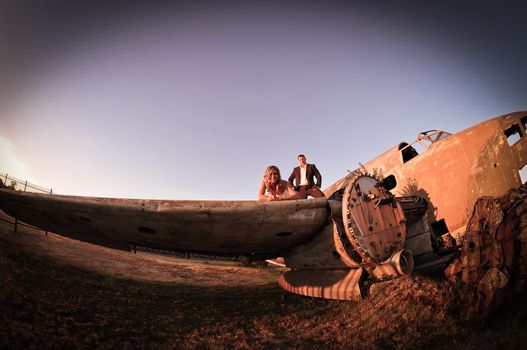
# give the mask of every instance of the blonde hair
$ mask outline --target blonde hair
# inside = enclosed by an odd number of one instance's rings
[[[269,165],[266,169],[264,173],[264,181],[266,188],[269,192],[273,190],[277,193],[281,193],[285,190],[285,186],[282,181],[280,171],[278,167],[274,165]],[[271,187],[273,184],[270,183],[270,178],[271,174],[273,171],[277,171],[278,177],[277,182],[275,186]]]

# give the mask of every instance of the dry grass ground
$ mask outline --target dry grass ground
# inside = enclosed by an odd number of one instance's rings
[[[254,269],[227,262],[210,263],[189,261],[144,253],[135,254],[108,249],[24,228],[15,234],[11,225],[0,223],[0,348],[7,348],[216,348],[264,349],[269,348],[358,348],[363,349],[394,348],[415,349],[422,348],[505,349],[522,348],[527,341],[527,302],[524,294],[506,302],[494,316],[484,324],[464,320],[463,287],[421,276],[408,277],[377,285],[370,296],[360,302],[341,302],[313,299],[290,294],[280,289],[276,281],[282,270],[275,268]]]

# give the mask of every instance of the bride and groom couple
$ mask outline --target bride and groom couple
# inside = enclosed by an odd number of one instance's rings
[[[289,200],[296,199],[304,199],[310,196],[317,198],[326,196],[320,189],[322,178],[320,173],[314,164],[308,164],[304,155],[300,154],[297,158],[299,166],[295,167],[292,172],[287,181],[281,179],[280,171],[277,166],[271,165],[266,168],[258,193],[258,200],[263,201]],[[316,183],[314,180],[316,177]]]

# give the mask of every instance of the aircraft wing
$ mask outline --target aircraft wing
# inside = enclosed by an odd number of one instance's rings
[[[10,189],[0,189],[0,209],[21,221],[54,233],[88,242],[120,249],[129,249],[130,245],[134,245],[179,251],[224,255],[247,254],[256,254],[266,256],[277,256],[291,248],[308,240],[327,222],[329,214],[329,204],[326,198],[269,202],[247,201],[207,201],[120,199],[41,194],[17,191]]]

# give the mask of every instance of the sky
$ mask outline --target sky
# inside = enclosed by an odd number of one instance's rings
[[[510,1],[382,2],[284,2],[130,2],[81,2],[53,1],[23,5],[7,1],[0,2],[0,171],[50,189],[59,194],[129,198],[254,200],[266,166],[276,164],[286,179],[297,164],[296,156],[301,153],[322,172],[324,188],[372,158],[403,141],[412,142],[420,131],[435,129],[456,132],[493,117],[527,108],[527,32],[524,19],[527,5]]]

